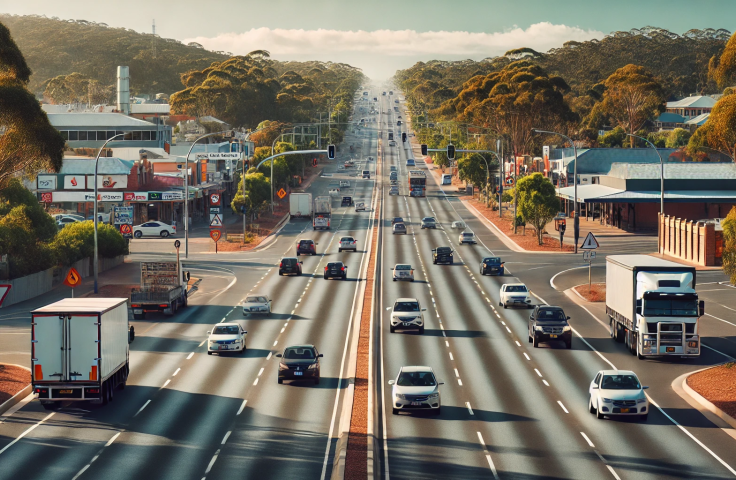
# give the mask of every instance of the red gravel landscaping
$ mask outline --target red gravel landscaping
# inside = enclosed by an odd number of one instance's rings
[[[0,405],[25,388],[31,381],[31,374],[29,370],[13,365],[0,364]]]
[[[592,283],[590,290],[588,284],[579,285],[574,287],[575,291],[581,295],[586,300],[590,302],[604,302],[606,294],[606,283]]]
[[[687,378],[687,383],[690,387],[709,401],[732,417],[736,419],[736,363],[732,362],[695,373]]]

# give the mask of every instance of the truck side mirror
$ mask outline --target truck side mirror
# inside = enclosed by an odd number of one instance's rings
[[[698,304],[699,310],[699,316],[703,316],[705,313],[705,302],[702,300],[700,300]]]
[[[132,325],[129,329],[129,343],[131,343],[134,341],[135,337],[135,330],[133,326]]]
[[[636,313],[637,315],[641,315],[642,313],[642,308],[641,306],[637,306],[636,309]]]

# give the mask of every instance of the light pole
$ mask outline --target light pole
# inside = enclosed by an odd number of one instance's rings
[[[664,164],[663,159],[660,153],[656,147],[647,139],[633,134],[625,133],[625,135],[642,140],[648,144],[651,148],[655,150],[660,160],[660,167],[661,165],[660,174],[660,185],[661,189],[660,196],[660,213],[663,217],[664,213],[664,194],[665,190],[664,183]]]
[[[533,132],[539,134],[548,134],[560,136],[568,141],[572,146],[574,150],[574,176],[573,180],[574,184],[574,220],[573,224],[574,228],[574,253],[578,254],[579,228],[579,211],[577,193],[577,187],[578,183],[577,172],[578,163],[577,162],[577,150],[573,141],[566,135],[556,132],[547,131],[536,129],[532,129]],[[563,166],[564,164],[564,160],[562,160]]]
[[[223,131],[206,134],[199,137],[193,142],[185,158],[184,179],[185,179],[184,200],[184,213],[185,247],[185,258],[188,259],[188,232],[189,228],[188,205],[189,198],[188,191],[189,184],[188,179],[189,175],[188,171],[189,157],[196,143],[200,140],[208,137],[225,134],[231,131],[227,131]]]
[[[95,159],[94,188],[94,206],[93,211],[94,219],[94,255],[93,262],[94,284],[94,293],[98,294],[98,212],[98,166],[101,153],[109,142],[118,137],[124,136],[126,134],[118,134],[105,141],[105,142],[99,150]]]

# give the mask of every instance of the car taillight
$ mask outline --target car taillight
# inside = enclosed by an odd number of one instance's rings
[[[173,224],[172,228],[175,232],[176,230],[176,226],[174,225]]]
[[[283,264],[281,261],[279,267],[280,268],[284,267],[283,266]]]
[[[341,267],[341,270],[344,271],[345,269],[345,267]]]
[[[327,265],[325,268],[325,271],[329,270],[328,269]]]

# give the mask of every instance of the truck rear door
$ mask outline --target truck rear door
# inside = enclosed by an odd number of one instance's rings
[[[83,316],[71,316],[68,321],[68,341],[69,363],[68,373],[70,381],[99,380],[98,364],[98,355],[99,321],[97,315]]]
[[[64,367],[63,356],[64,352],[63,347],[64,330],[65,320],[57,315],[35,315],[33,319],[32,332],[33,378],[34,382],[55,382],[62,381]]]

